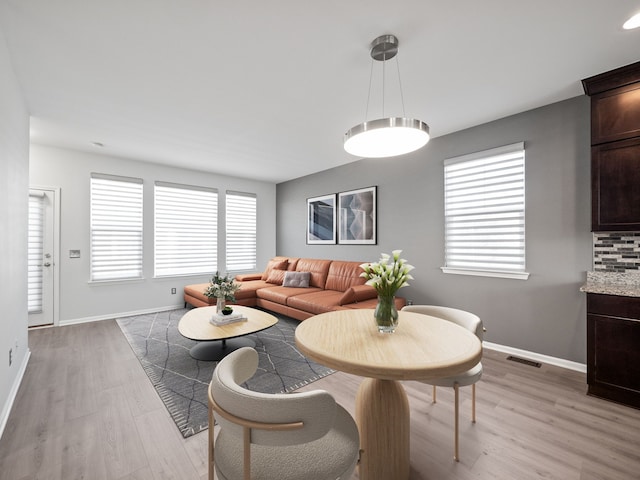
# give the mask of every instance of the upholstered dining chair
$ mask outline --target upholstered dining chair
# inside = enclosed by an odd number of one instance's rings
[[[245,347],[231,353],[221,360],[215,368],[209,388],[209,480],[214,479],[214,470],[219,480],[298,480],[303,478],[309,480],[350,479],[359,459],[359,433],[354,420],[346,410],[336,403],[333,397],[326,391],[318,390],[286,394],[269,394],[250,391],[240,386],[254,375],[258,366],[258,354],[253,348]],[[214,419],[218,421],[220,430],[214,442]]]
[[[482,363],[480,362],[470,369],[460,374],[454,376],[427,380],[422,382],[433,386],[432,397],[433,403],[436,403],[436,386],[449,387],[453,387],[454,391],[454,413],[455,417],[454,422],[454,459],[459,462],[459,387],[472,385],[472,422],[476,423],[476,384],[481,378],[483,371]],[[472,313],[449,307],[426,305],[412,305],[403,307],[403,311],[413,312],[437,317],[457,324],[473,332],[479,339],[482,342],[485,329],[480,318]]]

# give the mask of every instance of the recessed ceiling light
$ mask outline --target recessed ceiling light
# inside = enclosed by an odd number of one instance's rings
[[[95,141],[90,143],[95,147],[100,148],[104,147],[104,144],[100,142]]]
[[[628,30],[640,27],[640,13],[636,14],[630,18],[623,24],[623,28]]]

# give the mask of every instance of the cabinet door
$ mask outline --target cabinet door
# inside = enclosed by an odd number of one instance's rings
[[[640,138],[636,138],[592,147],[592,231],[635,231],[640,230]]]
[[[591,100],[592,117],[591,132],[592,137],[591,141],[592,145],[640,136],[640,84],[634,84],[594,95]]]
[[[640,321],[599,315],[587,314],[588,366],[587,377],[590,394],[620,402],[630,406],[640,407]]]

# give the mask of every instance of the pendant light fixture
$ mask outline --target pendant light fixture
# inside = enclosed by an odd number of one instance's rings
[[[367,101],[367,110],[365,114],[365,122],[351,128],[344,134],[344,147],[347,152],[355,156],[373,158],[391,157],[412,152],[421,148],[429,141],[429,126],[420,120],[412,118],[406,118],[404,110],[404,103],[398,66],[398,81],[400,85],[400,95],[402,103],[402,117],[387,117],[367,121],[367,117],[369,106],[369,98],[371,94],[371,77],[369,85],[369,95]],[[376,38],[371,44],[371,53],[372,63],[371,76],[373,76],[373,61],[381,61],[383,68],[382,89],[383,117],[384,117],[384,102],[385,62],[397,56],[399,41],[394,35],[383,35]]]

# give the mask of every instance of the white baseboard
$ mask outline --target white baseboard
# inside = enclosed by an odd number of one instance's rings
[[[24,356],[14,383],[11,388],[6,402],[0,414],[0,439],[2,436],[18,392],[19,387],[23,379],[29,359],[30,359],[31,353],[28,348],[25,356]]]
[[[104,315],[64,320],[60,320],[59,326],[64,326],[84,323],[105,320],[109,320],[131,316],[148,314],[157,312],[174,310],[183,307],[183,303],[178,305],[174,305],[134,311],[115,313]]]
[[[586,373],[586,365],[581,363],[537,353],[502,345],[484,341],[483,343],[483,347],[531,360],[553,365],[571,370],[577,371],[582,373]]]

